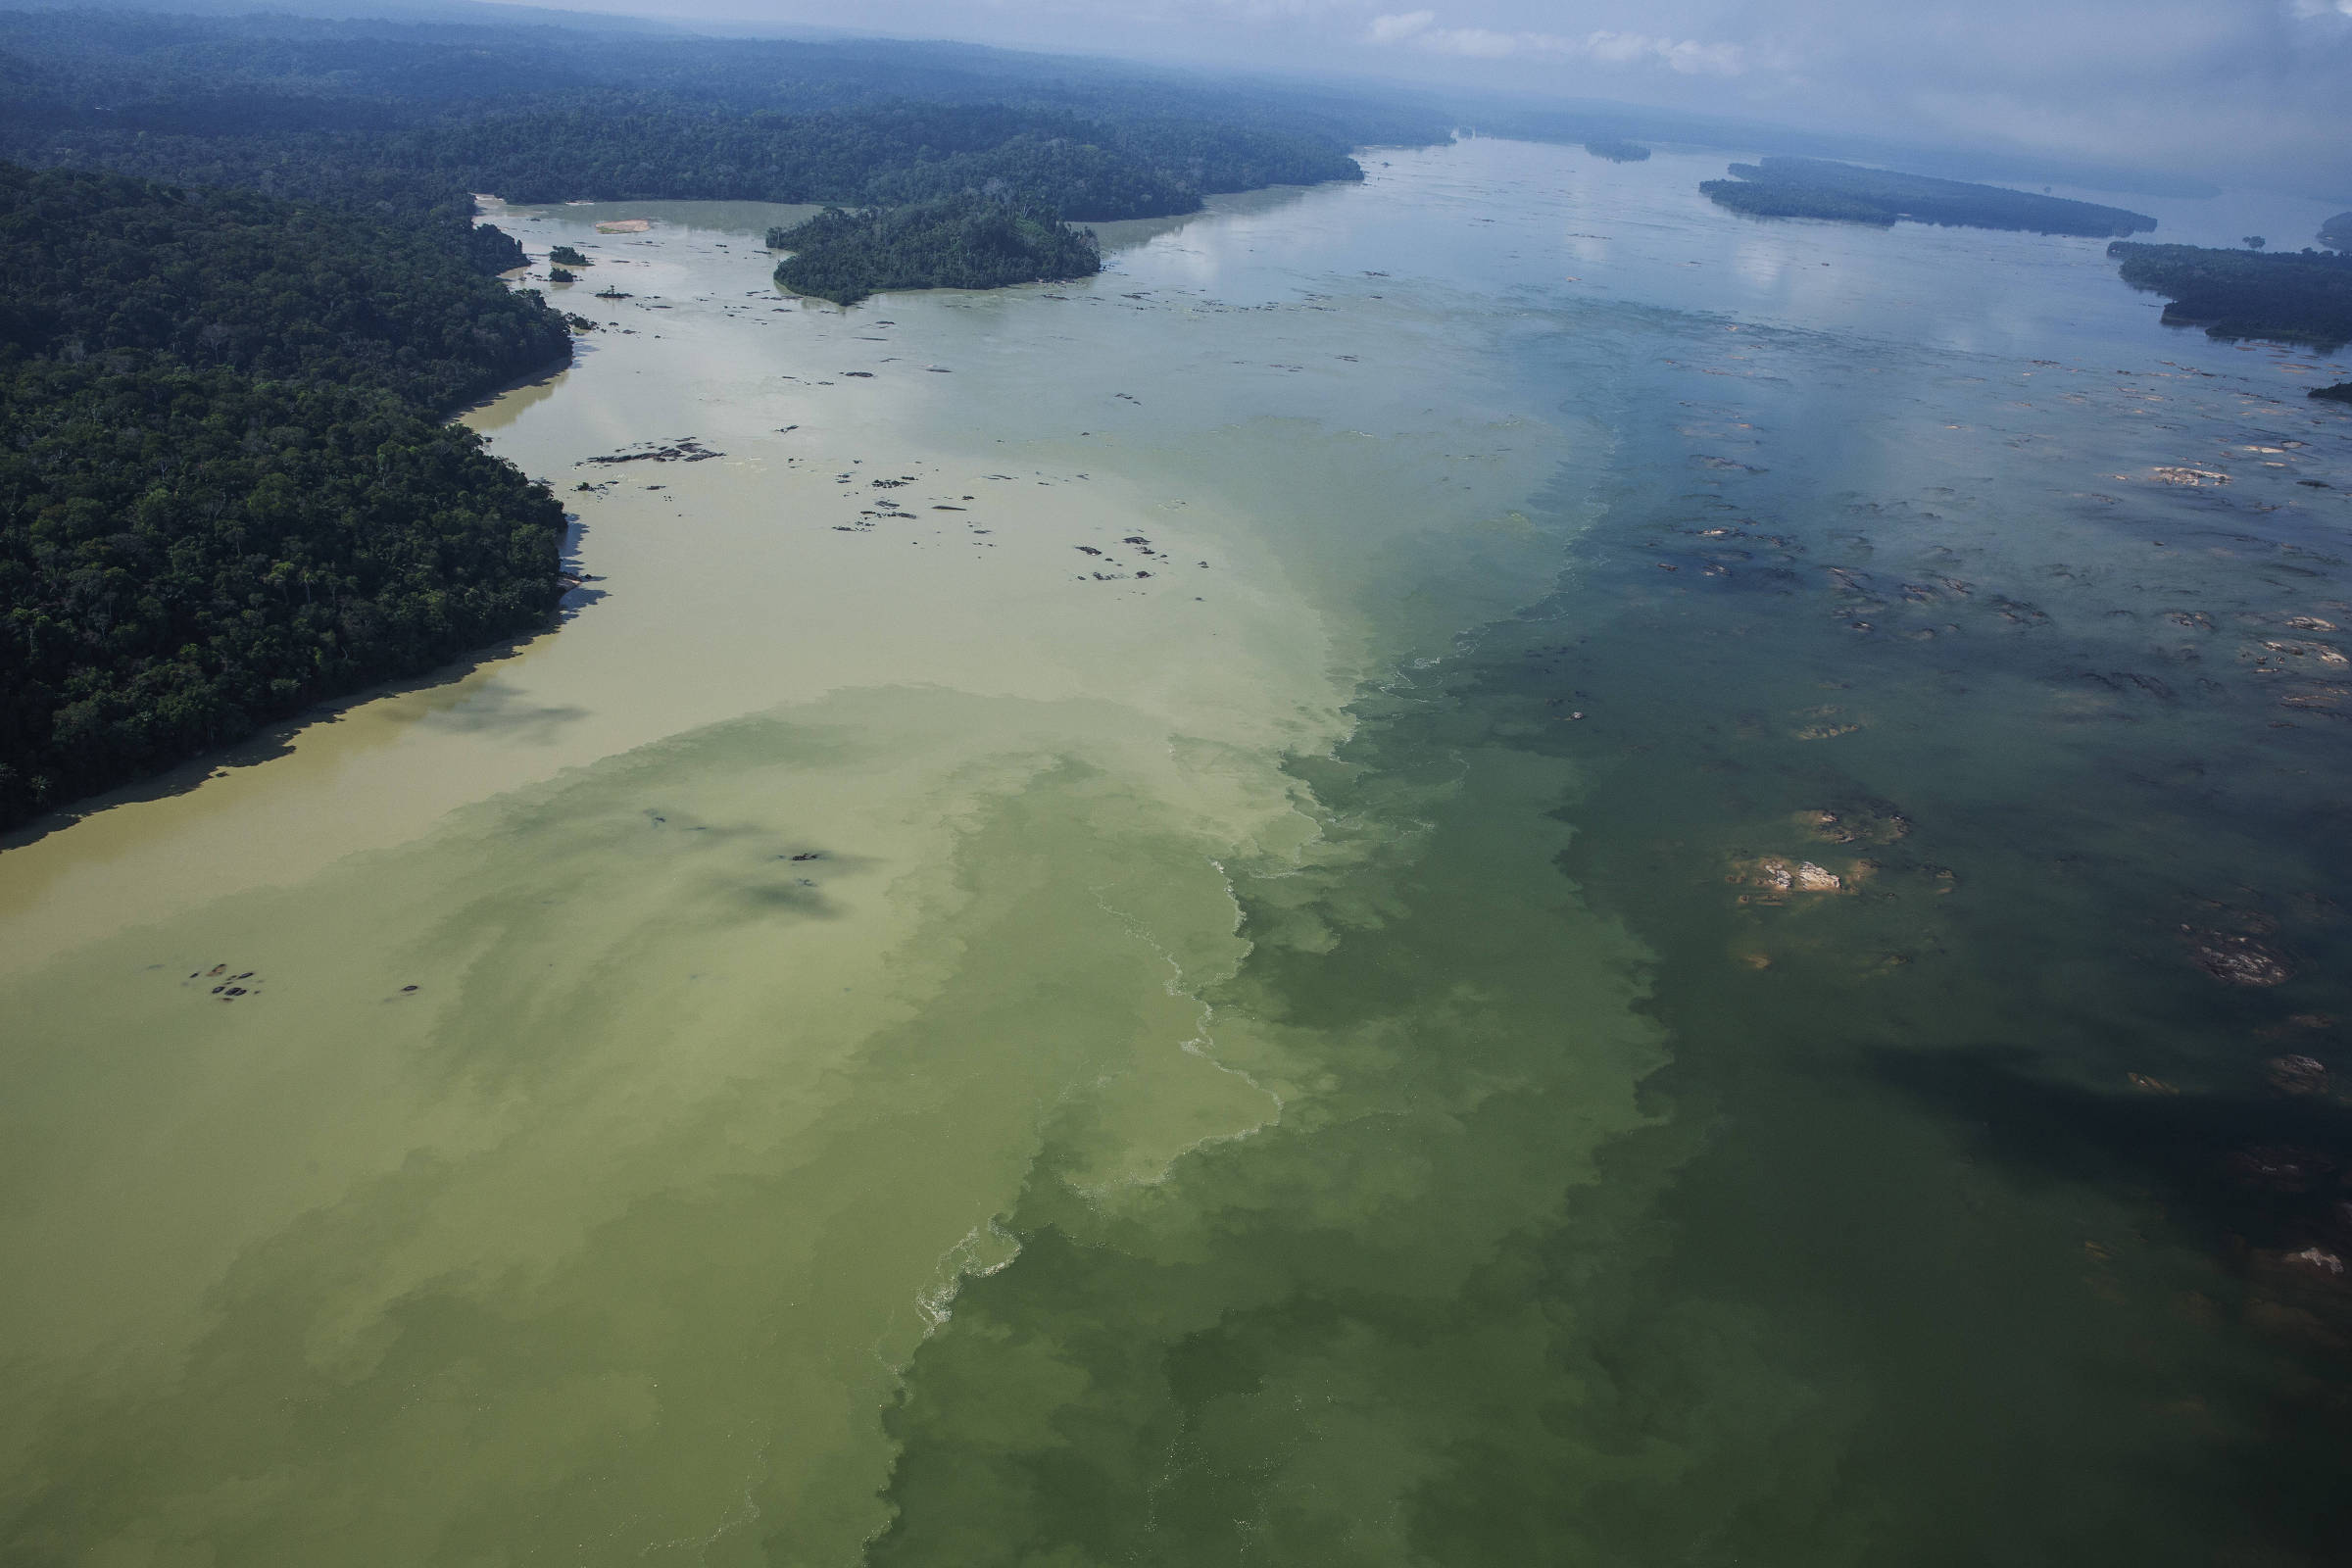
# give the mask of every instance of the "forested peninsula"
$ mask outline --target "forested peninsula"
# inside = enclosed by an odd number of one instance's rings
[[[983,286],[1099,270],[1094,238],[1064,221],[1187,214],[1221,191],[1363,177],[1351,146],[1448,140],[1444,117],[1322,89],[1243,90],[1142,68],[948,45],[706,38],[670,31],[48,11],[0,14],[0,605],[10,661],[0,699],[0,827],[174,764],[325,698],[422,670],[545,620],[559,597],[560,505],[445,417],[462,402],[567,360],[569,329],[539,298],[489,278],[526,261],[514,239],[472,220],[475,191],[523,202],[694,198],[821,202],[836,207],[794,236],[787,286],[845,300],[878,287]]]
[[[2107,248],[2109,256],[2120,261],[2122,279],[2132,287],[2166,296],[2165,324],[2203,327],[2211,337],[2227,339],[2261,339],[2309,345],[2328,352],[2352,340],[2352,254],[2332,254],[2312,250],[2279,253],[2118,241]]]
[[[1890,226],[1899,220],[1944,225],[2094,237],[2125,236],[2156,228],[2156,219],[2123,209],[1968,182],[1896,172],[1811,158],[1767,157],[1758,165],[1733,164],[1729,172],[1735,178],[1702,182],[1699,190],[1718,205],[1747,216],[1765,218],[1809,218]]]
[[[569,359],[569,329],[540,300],[482,275],[441,235],[246,192],[179,189],[111,174],[0,168],[0,609],[7,679],[0,682],[0,827],[168,767],[333,695],[427,670],[487,642],[545,623],[560,595],[561,505],[445,417],[459,403]]]
[[[2321,245],[2334,250],[2352,252],[2352,212],[2347,212],[2330,218],[2324,222],[2317,236]]]
[[[1101,250],[1093,234],[1061,222],[1052,209],[1041,203],[966,194],[896,209],[869,209],[855,214],[835,207],[797,225],[769,229],[767,245],[793,253],[776,268],[775,280],[787,289],[848,305],[884,290],[942,287],[974,289],[1089,276],[1101,271]]]

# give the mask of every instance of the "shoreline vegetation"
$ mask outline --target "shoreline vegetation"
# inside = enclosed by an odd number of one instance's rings
[[[932,288],[984,289],[1030,282],[1062,281],[1095,275],[1102,270],[1101,249],[1093,231],[1072,227],[1042,203],[968,194],[899,208],[851,212],[834,207],[798,224],[767,230],[766,245],[793,253],[775,268],[775,282],[793,292],[851,306],[879,291]]]
[[[2085,237],[2124,237],[2157,227],[2155,218],[2122,209],[1994,186],[1873,169],[1812,158],[1767,157],[1758,164],[1730,165],[1732,178],[1701,182],[1700,191],[1722,208],[1755,218],[1806,218],[1887,226],[1903,221]]]
[[[2216,339],[2255,339],[2308,345],[2328,353],[2352,339],[2352,255],[2316,251],[2271,252],[2118,241],[2108,246],[2108,257],[2120,261],[2122,281],[2136,289],[2165,295],[2168,302],[2161,320],[2168,325],[2201,327]]]
[[[0,624],[14,677],[0,689],[0,829],[172,767],[326,699],[427,671],[471,650],[548,623],[561,596],[562,506],[446,416],[476,397],[569,363],[572,332],[540,299],[482,275],[431,234],[246,192],[181,189],[106,173],[0,168]]]
[[[2325,221],[2318,232],[2317,238],[2320,245],[2337,251],[2352,252],[2352,211],[2333,216]]]

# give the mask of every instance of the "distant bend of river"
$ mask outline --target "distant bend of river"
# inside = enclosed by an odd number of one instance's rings
[[[2344,362],[2162,327],[2090,240],[1735,220],[1695,194],[1724,160],[1476,142],[1369,157],[1366,183],[1229,198],[1190,220],[1104,227],[1111,270],[1085,284],[883,297],[848,313],[776,296],[760,237],[779,209],[696,203],[508,211],[501,226],[593,258],[556,303],[599,321],[575,367],[470,418],[574,509],[578,590],[562,629],[456,679],[361,704],[0,855],[0,1557],[28,1563],[2317,1564],[2343,1560],[2352,1379],[2352,1064],[2342,795],[2352,715],[2352,414],[2303,397]],[[2162,205],[2165,239],[2317,226],[2320,209],[2242,197]]]

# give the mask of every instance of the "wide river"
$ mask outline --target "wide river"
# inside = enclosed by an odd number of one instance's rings
[[[600,322],[573,368],[467,416],[575,512],[577,590],[561,628],[441,682],[375,696],[0,853],[0,1561],[67,1565],[949,1564],[2321,1565],[2352,1552],[2352,1044],[2351,412],[2303,397],[2346,363],[2164,327],[2090,239],[1738,220],[1696,195],[1724,154],[1609,166],[1573,149],[1476,140],[1368,157],[1365,184],[1228,197],[1195,219],[1105,227],[1109,270],[1083,285],[883,297],[847,312],[778,297],[760,232],[789,209],[681,204],[499,212],[534,254],[568,241],[595,261],[558,302]],[[2175,240],[2301,244],[2328,210],[2282,200],[2132,199]]]

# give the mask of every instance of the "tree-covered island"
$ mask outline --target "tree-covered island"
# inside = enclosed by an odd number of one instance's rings
[[[160,770],[329,697],[424,671],[493,640],[545,624],[560,595],[561,505],[445,416],[459,404],[569,360],[570,330],[533,294],[514,292],[475,271],[437,235],[245,192],[185,190],[91,172],[35,172],[0,165],[0,827]]]
[[[2227,339],[2254,338],[2310,345],[2328,352],[2352,339],[2352,254],[2330,254],[2314,250],[2276,253],[2119,241],[2108,246],[2108,255],[2120,261],[2122,280],[2135,288],[2164,295],[2168,301],[2162,319],[2166,324],[2204,327],[2210,336]]]
[[[2352,211],[2330,217],[2323,223],[2317,236],[2320,245],[2338,251],[2352,252]]]
[[[776,282],[791,291],[850,305],[880,291],[943,287],[975,289],[1092,276],[1102,269],[1100,246],[1091,231],[1072,227],[1040,202],[966,194],[891,210],[847,211],[834,207],[799,224],[767,230],[767,245],[792,252],[775,270]]]
[[[1982,184],[1896,172],[1812,158],[1769,157],[1757,165],[1730,165],[1731,179],[1703,181],[1699,190],[1719,206],[1750,217],[1822,219],[1888,226],[1900,220],[1936,224],[2092,237],[2126,236],[2157,227],[2155,218],[2122,209]]]
[[[1641,143],[1619,138],[1602,138],[1586,141],[1583,145],[1588,154],[1615,163],[1628,163],[1645,161],[1652,156],[1651,149]]]

